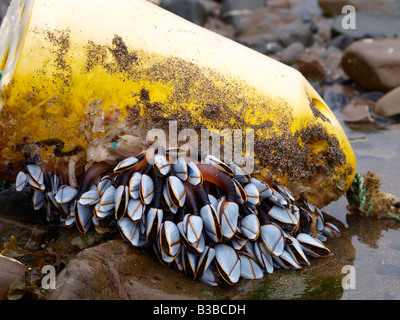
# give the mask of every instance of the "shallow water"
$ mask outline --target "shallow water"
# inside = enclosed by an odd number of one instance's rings
[[[327,213],[329,219],[340,228],[342,235],[338,238],[332,239],[327,242],[328,247],[332,250],[333,255],[325,260],[322,269],[319,265],[322,261],[318,261],[314,268],[318,270],[317,274],[310,275],[310,281],[322,281],[331,278],[331,282],[327,282],[324,287],[327,292],[317,292],[312,283],[308,288],[299,298],[306,299],[312,298],[321,299],[341,299],[345,300],[362,299],[400,299],[400,223],[392,220],[379,220],[357,216],[348,212],[346,197],[342,198],[322,209]],[[400,124],[394,124],[390,125],[386,124],[379,125],[369,124],[347,125],[341,121],[340,114],[337,114],[356,154],[357,164],[356,172],[365,174],[369,171],[373,171],[381,178],[382,184],[381,190],[400,197],[400,174],[398,163],[400,152]],[[310,270],[303,273],[312,273]]]
[[[400,299],[400,223],[389,220],[375,220],[367,218],[356,217],[346,210],[347,200],[343,198],[327,207],[323,210],[341,223],[342,237],[337,239],[339,250],[334,253],[340,255],[344,249],[354,253],[349,256],[349,265],[354,266],[355,276],[355,288],[343,290],[340,299]],[[374,125],[349,126],[342,124],[350,140],[357,158],[357,173],[365,173],[372,170],[381,178],[382,184],[381,190],[400,197],[400,174],[399,165],[400,145],[399,141],[400,135],[400,124],[384,125],[385,129],[379,129]]]

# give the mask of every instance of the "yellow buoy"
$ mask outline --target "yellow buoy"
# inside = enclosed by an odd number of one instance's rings
[[[324,205],[342,195],[352,182],[355,170],[355,158],[345,133],[325,102],[298,71],[257,52],[191,23],[144,0],[68,0],[12,0],[0,31],[0,50],[2,77],[0,83],[0,171],[4,177],[14,177],[25,156],[39,155],[42,162],[50,168],[64,169],[72,157],[77,163],[77,170],[88,162],[117,160],[123,154],[136,153],[146,147],[149,130],[156,128],[169,132],[172,123],[179,134],[184,129],[193,129],[199,134],[206,129],[210,131],[241,130],[244,139],[246,130],[254,134],[254,175],[275,178],[290,187],[297,196],[302,195],[318,205]]]

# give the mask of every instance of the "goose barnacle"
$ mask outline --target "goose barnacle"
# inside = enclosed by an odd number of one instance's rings
[[[94,163],[83,176],[77,186],[68,185],[68,179],[56,171],[48,174],[44,166],[29,164],[16,177],[16,191],[29,187],[33,190],[32,201],[35,211],[44,208],[48,221],[57,222],[69,228],[75,225],[81,233],[87,233],[91,227],[116,226],[124,240],[132,247],[148,247],[154,250],[161,263],[182,271],[188,276],[213,286],[223,283],[233,285],[241,278],[260,279],[265,274],[273,273],[275,268],[300,269],[309,266],[311,259],[329,255],[330,251],[321,240],[341,234],[334,224],[325,222],[321,211],[305,199],[294,199],[289,190],[275,181],[262,181],[253,177],[245,176],[235,164],[227,165],[215,157],[206,156],[206,163],[196,163],[187,158],[181,149],[167,149],[166,155],[156,154],[153,159],[155,164],[150,164],[145,153],[123,159],[113,168],[107,163]]]

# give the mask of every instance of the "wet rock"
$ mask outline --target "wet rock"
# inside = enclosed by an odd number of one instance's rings
[[[321,80],[332,81],[341,77],[342,77],[343,73],[340,64],[342,53],[339,49],[332,47],[326,48],[326,49],[315,43],[313,46],[305,49],[304,53],[299,56],[297,60],[297,69],[309,80]]]
[[[342,50],[344,50],[355,41],[355,39],[351,37],[344,35],[341,34],[336,36],[331,40],[330,45],[334,46]]]
[[[318,43],[322,46],[325,47],[329,46],[330,42],[332,39],[331,32],[331,28],[332,22],[330,18],[327,18],[320,16],[312,18],[314,23],[315,23],[318,30],[314,35],[314,43]]]
[[[221,5],[215,1],[213,0],[197,0],[204,8],[208,16],[214,17],[218,17],[220,12],[220,9]]]
[[[225,22],[229,24],[236,25],[242,18],[252,14],[256,9],[261,8],[266,6],[266,0],[224,0],[221,7],[220,14],[220,18]]]
[[[304,0],[267,0],[267,5],[269,8],[273,8],[275,9],[277,8],[290,9],[298,5],[300,5],[302,4]]]
[[[380,98],[375,104],[372,109],[373,113],[383,116],[388,117],[394,116],[400,114],[400,86],[390,91]]]
[[[359,89],[354,86],[353,85],[353,81],[350,80],[350,83],[346,83],[349,81],[344,79],[340,78],[335,81],[331,83],[327,83],[325,86],[325,89],[323,94],[324,96],[326,91],[331,91],[335,93],[336,94],[342,94],[349,97],[351,101],[351,99],[360,95]],[[346,104],[349,102],[348,100]]]
[[[235,28],[231,25],[225,23],[218,18],[217,18],[210,16],[204,26],[205,28],[209,30],[217,33],[225,37],[233,40],[234,38],[235,32]]]
[[[281,53],[280,57],[280,61],[288,65],[291,65],[295,63],[301,54],[302,55],[304,52],[304,45],[300,43],[296,42],[290,45],[284,49]]]
[[[306,23],[312,32],[314,33],[318,32],[319,29],[317,23],[313,20],[315,19],[312,18],[321,16],[322,12],[317,0],[304,0],[290,9],[290,13],[298,16],[302,21]]]
[[[367,91],[369,92],[362,93],[361,96],[365,99],[373,101],[377,101],[378,100],[384,95],[384,92],[380,91]]]
[[[357,40],[367,38],[393,38],[400,37],[400,13],[396,12],[383,13],[381,12],[356,12],[356,27],[347,29],[343,28],[342,24],[344,15],[342,15],[335,17],[332,24],[332,32],[333,36],[341,34]]]
[[[42,225],[45,220],[45,214],[44,210],[34,211],[32,204],[32,193],[29,187],[20,192],[16,192],[14,187],[1,191],[0,194],[0,247],[9,240],[13,234],[18,240],[19,245],[29,250],[38,250],[48,234],[48,229]]]
[[[373,120],[370,113],[370,108],[368,104],[364,101],[363,100],[359,101],[354,99],[344,107],[341,111],[341,112],[343,116],[343,120],[346,122],[373,122]]]
[[[181,272],[175,271],[161,264],[152,257],[142,253],[138,250],[130,248],[120,240],[110,240],[100,245],[83,250],[72,259],[56,278],[56,289],[49,291],[47,298],[51,300],[88,299],[105,300],[126,300],[130,299],[139,300],[154,300],[165,299],[169,300],[186,299],[197,299],[202,298],[201,290],[207,286],[197,281],[191,280]]]
[[[194,0],[162,0],[160,3],[160,7],[161,7],[196,24],[204,26],[207,19],[207,13],[206,9],[200,1]]]
[[[311,30],[308,24],[298,20],[295,20],[290,23],[284,24],[286,25],[277,26],[276,31],[279,41],[283,46],[288,46],[295,42],[303,43],[302,44],[307,47],[313,44],[313,30]]]
[[[11,285],[15,282],[20,281],[24,281],[25,277],[25,273],[28,269],[24,265],[15,259],[0,255],[0,300],[7,300],[7,294]]]
[[[9,241],[11,236],[15,236],[18,241],[18,245],[23,248],[29,250],[36,250],[40,249],[41,245],[45,240],[48,233],[48,229],[43,226],[26,223],[20,221],[0,214],[0,246]]]
[[[237,26],[235,39],[239,42],[263,53],[266,53],[266,47],[268,43],[276,42],[280,44],[281,46],[286,47],[293,43],[298,42],[307,47],[313,44],[313,34],[308,25],[296,16],[291,14],[286,10],[273,9],[265,8],[261,8],[252,14],[241,19]]]
[[[352,43],[344,52],[342,60],[342,66],[345,72],[357,83],[363,87],[370,90],[387,91],[392,89],[400,85],[400,39],[365,39]]]
[[[268,42],[265,47],[265,53],[268,54],[274,54],[279,52],[283,50],[284,48],[280,43],[276,42],[272,41],[274,42]],[[261,49],[264,50],[264,48]]]
[[[29,222],[42,221],[46,218],[43,211],[34,211],[32,204],[32,192],[30,188],[25,188],[20,192],[16,192],[14,187],[3,190],[0,194],[0,214],[14,218],[24,222]]]
[[[342,14],[342,8],[347,5],[351,5],[355,8],[357,12],[391,12],[395,9],[393,5],[387,0],[373,0],[375,1],[367,0],[317,0],[324,14],[328,16],[333,16]]]
[[[337,93],[329,89],[324,91],[323,99],[325,101],[332,111],[340,110],[346,105],[350,102],[350,98],[347,94],[341,93]]]
[[[318,2],[318,0],[303,0],[291,8],[291,13],[297,15],[303,19],[304,20],[306,20],[314,16],[319,16],[323,13],[322,12],[321,8]]]
[[[309,54],[302,54],[297,60],[298,70],[309,80],[322,80],[326,78],[326,73],[324,68],[319,58]]]

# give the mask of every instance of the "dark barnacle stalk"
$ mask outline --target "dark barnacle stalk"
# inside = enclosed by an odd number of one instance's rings
[[[201,254],[204,250],[205,242],[205,237],[203,233],[203,219],[201,218],[194,191],[194,186],[184,182],[183,184],[185,189],[186,195],[186,203],[181,212],[177,226],[180,232],[183,244],[184,244],[187,251],[193,254],[197,255]]]
[[[242,173],[239,167],[232,163],[228,165],[213,156],[197,155],[205,163],[198,163],[186,157],[186,152],[178,148],[169,148],[164,154],[156,153],[152,159],[148,159],[145,153],[121,160],[110,173],[105,163],[94,164],[87,172],[78,189],[66,184],[69,179],[57,173],[49,174],[39,166],[33,164],[17,175],[16,186],[18,191],[28,185],[34,190],[33,202],[36,209],[46,203],[60,213],[60,220],[66,227],[75,224],[81,232],[87,232],[92,225],[117,226],[123,238],[133,247],[148,247],[154,250],[160,262],[183,272],[188,276],[214,286],[224,283],[232,285],[238,282],[240,278],[259,279],[278,268],[299,269],[309,265],[312,258],[329,255],[331,251],[321,242],[327,238],[340,234],[335,226],[324,221],[322,212],[304,199],[294,199],[289,190],[275,181],[262,181]]]
[[[225,238],[230,239],[232,238],[236,231],[239,212],[238,204],[235,202],[236,194],[236,189],[235,184],[226,173],[211,165],[199,164],[198,166],[203,176],[204,181],[207,181],[215,185],[220,189],[221,189],[225,196],[225,199],[219,202],[217,209],[217,211],[221,225],[222,233]]]
[[[203,221],[203,225],[206,233],[211,240],[215,242],[222,242],[222,230],[220,222],[220,219],[214,206],[212,205],[203,185],[197,185],[194,189],[197,200],[201,206],[200,211],[200,215]]]
[[[90,229],[93,212],[92,208],[89,206],[80,205],[79,200],[83,194],[87,191],[97,177],[98,178],[103,174],[109,169],[109,165],[104,162],[100,162],[92,165],[85,174],[82,182],[80,185],[76,195],[72,205],[75,209],[74,212],[75,220],[78,230],[82,233],[86,233]]]
[[[156,174],[153,175],[154,187],[154,197],[149,208],[147,212],[146,225],[147,223],[146,232],[146,239],[148,243],[154,243],[156,240],[163,220],[164,214],[162,203],[162,194],[164,187],[164,179]]]
[[[115,214],[115,218],[117,221],[122,219],[127,211],[129,199],[129,188],[128,186],[130,177],[131,177],[133,171],[134,170],[130,169],[121,173],[120,178],[119,184],[115,191],[114,198]]]

